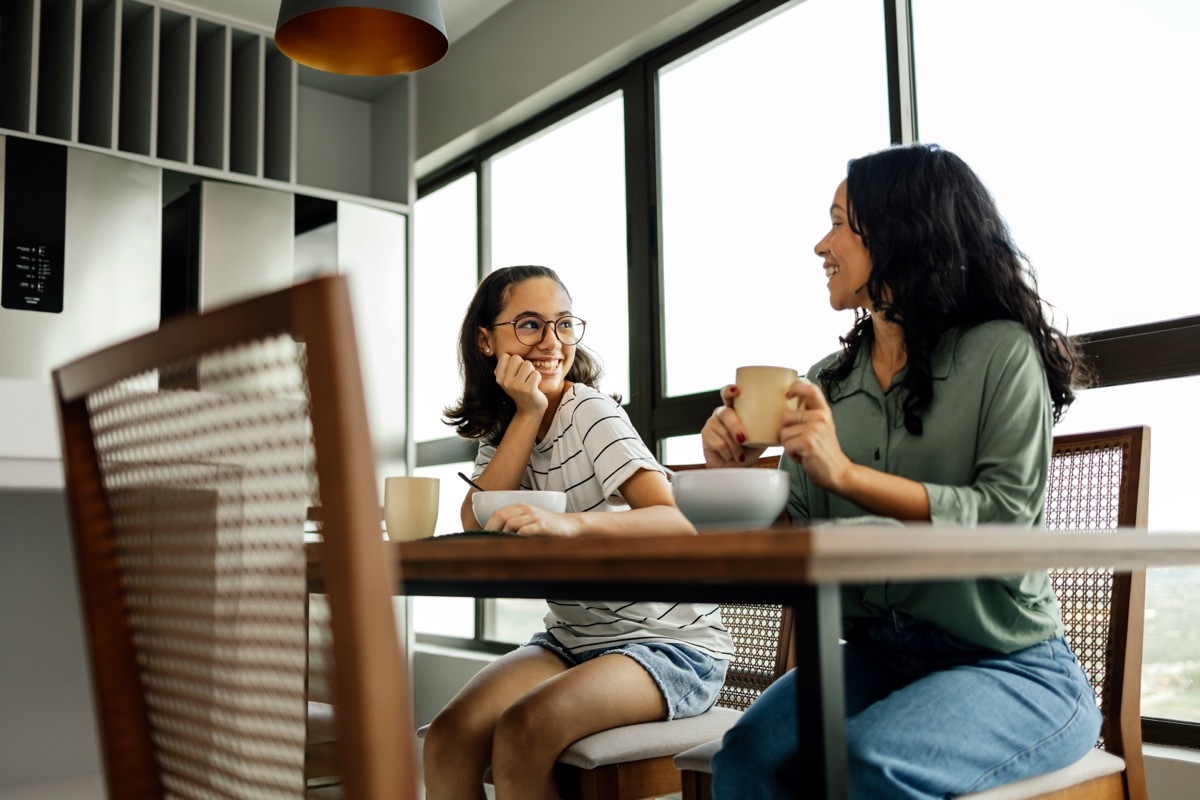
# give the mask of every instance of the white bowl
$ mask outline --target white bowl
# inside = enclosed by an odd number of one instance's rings
[[[566,493],[557,491],[514,490],[476,491],[472,496],[472,509],[481,530],[496,510],[515,504],[524,503],[553,512],[562,513],[566,511]]]
[[[680,510],[698,530],[737,527],[767,527],[777,519],[787,503],[789,488],[789,476],[785,471],[765,468],[722,468],[684,470],[676,472],[672,479],[674,497]]]

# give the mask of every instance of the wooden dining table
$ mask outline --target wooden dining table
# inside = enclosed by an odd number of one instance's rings
[[[803,743],[794,785],[806,787],[805,796],[834,799],[846,797],[846,761],[839,588],[842,584],[1003,576],[1044,569],[1093,567],[1127,571],[1163,566],[1200,565],[1200,532],[1093,531],[1048,531],[998,525],[969,528],[926,525],[862,526],[844,525],[707,532],[697,535],[631,535],[616,537],[526,537],[496,534],[459,534],[385,544],[395,566],[396,595],[467,596],[481,598],[548,598],[742,602],[786,605],[794,609],[800,739]],[[308,546],[310,590],[321,592],[320,543]]]

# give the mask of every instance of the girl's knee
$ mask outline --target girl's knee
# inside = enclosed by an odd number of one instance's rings
[[[466,759],[473,753],[485,747],[490,741],[492,732],[486,722],[472,714],[470,708],[450,705],[437,715],[426,731],[423,742],[424,761],[427,765],[434,764],[447,764]]]
[[[497,722],[493,736],[493,749],[520,752],[531,752],[534,747],[546,746],[545,735],[549,727],[529,703],[517,702],[504,711]]]

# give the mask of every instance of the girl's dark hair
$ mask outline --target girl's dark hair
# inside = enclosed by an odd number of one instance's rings
[[[963,159],[935,145],[898,145],[849,162],[847,175],[848,219],[851,229],[862,237],[874,264],[866,287],[876,312],[903,327],[908,367],[902,380],[904,427],[914,435],[922,432],[921,412],[929,407],[934,393],[930,359],[942,335],[951,328],[967,329],[990,320],[1014,320],[1031,334],[1047,373],[1055,423],[1075,398],[1073,387],[1086,387],[1091,373],[1068,336],[1053,327],[1037,290],[1036,275],[1015,243],[988,190]],[[819,375],[827,397],[850,374],[861,349],[871,344],[873,330],[869,315],[860,317],[842,341],[842,356]]]
[[[461,437],[499,444],[515,413],[515,403],[496,382],[494,375],[496,356],[484,356],[478,345],[478,330],[496,322],[511,294],[511,287],[532,278],[549,278],[555,281],[570,298],[570,294],[555,271],[545,266],[523,265],[497,269],[486,276],[480,283],[468,307],[460,330],[458,354],[460,374],[463,382],[463,393],[457,404],[444,409],[444,422],[454,427]],[[596,388],[603,372],[599,360],[581,345],[576,345],[573,363],[566,377],[568,381]]]

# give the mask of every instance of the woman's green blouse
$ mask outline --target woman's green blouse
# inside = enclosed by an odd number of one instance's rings
[[[1043,525],[1048,466],[1052,447],[1052,409],[1045,370],[1029,333],[1016,322],[994,321],[945,335],[932,357],[933,401],[922,413],[923,434],[913,436],[903,426],[901,371],[887,391],[881,389],[864,348],[848,378],[833,387],[830,402],[841,448],[852,462],[921,482],[928,493],[932,524],[971,526],[988,523],[1006,523],[1037,527]],[[906,582],[846,586],[842,592],[843,614],[846,618],[886,615],[895,609],[928,621],[965,640],[1003,652],[1012,652],[1063,633],[1061,612],[1046,571],[1005,578],[912,583]],[[784,457],[782,464],[793,480],[787,513],[797,523],[862,517],[868,513],[855,504],[814,486],[800,467]],[[836,359],[836,353],[811,368],[807,379],[817,382],[817,373]]]

